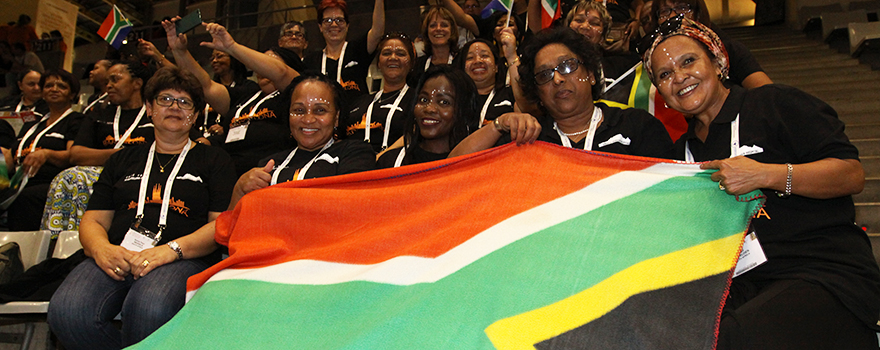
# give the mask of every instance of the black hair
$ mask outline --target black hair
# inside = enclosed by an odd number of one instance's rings
[[[231,55],[227,54],[227,56],[230,60],[230,70],[232,74],[232,81],[238,85],[243,84],[247,80],[249,75],[247,67],[242,63]],[[212,79],[214,82],[221,83],[219,76],[215,75]]]
[[[287,103],[289,112],[289,107],[292,102],[292,95],[298,85],[306,81],[315,81],[323,83],[330,87],[333,95],[333,106],[339,113],[337,121],[347,120],[348,116],[347,102],[345,98],[345,91],[339,83],[334,79],[317,71],[311,70],[307,70],[292,80],[283,93],[284,98]],[[344,131],[336,130],[334,137],[338,139],[344,138]]]
[[[466,72],[466,61],[469,50],[475,43],[482,43],[489,47],[494,59],[496,67],[494,90],[497,92],[506,85],[507,68],[499,53],[497,46],[484,39],[478,38],[466,43],[461,49],[460,54],[454,58],[452,65],[464,72]]]
[[[156,71],[149,65],[143,63],[139,61],[129,60],[127,61],[123,61],[115,62],[111,67],[114,65],[121,65],[125,66],[127,70],[133,79],[141,79],[143,83],[141,85],[141,89],[140,93],[142,98],[144,97],[145,88],[147,83]]]
[[[56,77],[60,79],[64,82],[68,84],[70,89],[70,98],[72,102],[77,100],[81,88],[79,80],[74,77],[71,73],[65,70],[61,69],[51,69],[44,72],[41,76],[39,83],[40,88],[43,89],[46,81],[48,77]]]
[[[204,93],[200,83],[193,73],[175,66],[168,66],[159,69],[145,85],[144,102],[149,102],[152,104],[161,92],[168,89],[188,93],[194,104],[194,112],[197,113],[203,110],[205,106]]]
[[[535,57],[540,50],[548,45],[557,43],[566,46],[582,62],[579,69],[585,69],[592,72],[597,82],[591,89],[591,98],[596,101],[601,97],[604,87],[601,60],[602,56],[599,48],[595,45],[586,41],[581,35],[566,27],[560,27],[541,31],[524,47],[519,68],[519,82],[525,96],[529,101],[540,105],[540,100],[537,93],[538,86],[535,80]]]
[[[297,70],[297,67],[302,67],[301,59],[295,52],[289,49],[276,46],[272,46],[269,50],[276,54],[287,66]]]
[[[417,57],[415,54],[414,46],[411,39],[404,33],[400,32],[386,32],[380,40],[377,46],[376,55],[378,64],[378,56],[380,56],[383,48],[386,43],[390,40],[397,40],[404,44],[405,49],[409,57],[410,70],[407,73],[407,78],[411,77]]]
[[[18,72],[15,76],[16,80],[16,84],[13,84],[12,88],[13,88],[10,94],[11,95],[21,95],[23,91],[19,88],[18,83],[21,83],[26,76],[32,72],[36,72],[42,76],[42,73],[39,72],[33,69],[26,69],[26,70]],[[40,84],[40,87],[42,87],[42,84]]]
[[[689,5],[691,9],[691,13],[693,14],[693,20],[707,26],[707,27],[711,26],[711,18],[707,6],[703,0],[672,0],[672,4],[679,3],[683,3]],[[659,26],[659,14],[660,8],[666,4],[666,0],[653,0],[651,7],[651,14],[654,28],[655,27]]]
[[[433,78],[442,76],[448,79],[454,90],[455,95],[454,112],[454,123],[449,136],[449,145],[450,151],[471,133],[479,128],[479,119],[476,100],[477,90],[471,78],[461,70],[449,65],[431,66],[422,76],[415,90],[415,97],[410,105],[405,122],[404,137],[405,147],[418,147],[421,140],[420,130],[414,114],[415,107],[419,100],[419,95],[426,81]],[[409,157],[413,152],[408,152],[404,157]]]

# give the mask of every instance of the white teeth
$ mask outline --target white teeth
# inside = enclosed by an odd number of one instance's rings
[[[679,91],[678,94],[680,96],[685,94],[693,90],[697,87],[698,84],[693,84]]]
[[[430,125],[437,124],[441,121],[438,120],[428,119],[423,119],[422,122],[424,124],[428,124]]]
[[[320,129],[314,128],[303,128],[301,129],[305,132],[316,132]]]

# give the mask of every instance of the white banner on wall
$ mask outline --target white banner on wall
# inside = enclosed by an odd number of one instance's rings
[[[50,32],[54,30],[60,31],[64,39],[67,49],[64,60],[63,68],[68,71],[72,71],[73,59],[73,52],[78,6],[63,0],[39,0],[35,22],[36,31],[38,35],[45,32]]]

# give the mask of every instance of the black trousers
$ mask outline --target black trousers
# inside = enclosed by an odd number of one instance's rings
[[[8,224],[10,231],[34,231],[39,230],[45,206],[50,185],[49,183],[31,184],[29,183],[22,191],[8,209]]]
[[[748,282],[740,283],[735,279],[721,318],[717,350],[740,349],[827,349],[831,350],[854,349],[878,349],[878,334],[853,315],[835,296],[819,285],[801,280],[782,280],[763,285],[756,285]]]

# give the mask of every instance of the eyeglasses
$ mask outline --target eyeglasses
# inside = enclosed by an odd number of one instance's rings
[[[300,39],[304,37],[304,33],[302,32],[289,31],[285,31],[282,35],[284,37],[294,37]]]
[[[667,36],[679,30],[682,24],[684,18],[684,14],[678,14],[678,15],[663,22],[649,35],[642,39],[636,49],[637,54],[641,56],[645,54],[652,46],[657,37],[662,36]]]
[[[335,23],[340,26],[348,22],[346,20],[344,17],[337,17],[333,18],[329,17],[328,18],[324,18],[321,20],[321,24],[324,25],[330,25],[333,23]]]
[[[556,71],[562,75],[567,75],[575,71],[579,68],[579,64],[583,64],[584,63],[576,58],[570,58],[562,62],[554,68],[544,70],[540,72],[536,73],[534,77],[537,84],[542,85],[547,83],[554,79]]]
[[[183,110],[191,110],[195,108],[194,103],[191,99],[185,98],[176,98],[172,96],[168,95],[161,95],[156,98],[157,105],[164,107],[171,107],[174,103],[176,101],[179,108]]]
[[[679,15],[689,13],[693,10],[690,5],[685,3],[680,3],[672,7],[665,7],[660,9],[658,13],[658,19],[663,20],[669,18],[673,11]]]

